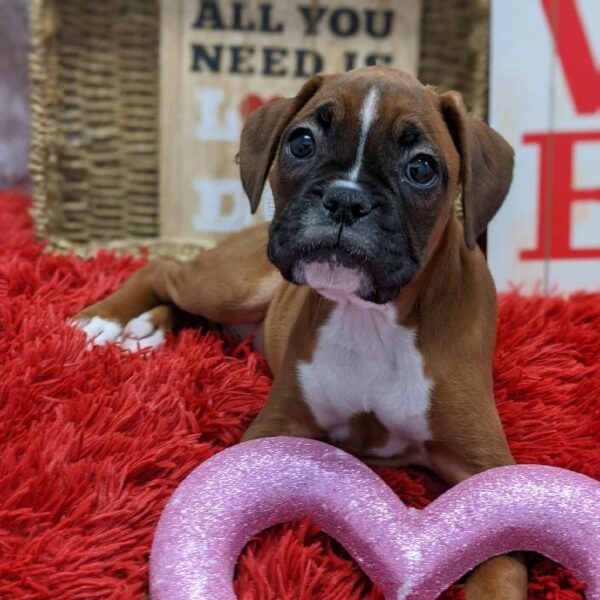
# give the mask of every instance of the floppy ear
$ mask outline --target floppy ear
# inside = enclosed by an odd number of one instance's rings
[[[251,210],[254,214],[258,207],[265,182],[276,154],[281,136],[289,122],[317,91],[321,86],[324,79],[323,75],[316,75],[305,83],[297,95],[293,98],[280,99],[259,108],[250,115],[243,126],[240,145],[239,160],[242,185],[250,201]]]
[[[484,122],[468,115],[460,94],[454,90],[441,95],[441,110],[461,159],[462,203],[463,201],[465,238],[469,248],[473,250],[479,236],[500,207],[508,192],[512,179],[514,152],[510,145],[495,131]]]

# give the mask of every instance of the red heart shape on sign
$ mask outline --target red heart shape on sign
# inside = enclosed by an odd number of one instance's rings
[[[241,116],[244,120],[253,112],[260,107],[264,105],[269,104],[274,101],[283,97],[279,95],[275,95],[269,98],[263,98],[256,94],[251,93],[247,95],[241,102],[239,107],[239,111]]]

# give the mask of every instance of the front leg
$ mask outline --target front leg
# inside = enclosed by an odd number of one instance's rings
[[[241,441],[247,441],[266,437],[283,436],[299,437],[324,440],[326,436],[319,426],[302,398],[297,379],[293,370],[284,368],[275,378],[267,402],[243,436]]]
[[[515,553],[510,555],[499,556],[488,560],[477,567],[470,573],[465,583],[466,600],[527,600],[527,570],[522,553]]]
[[[182,262],[169,259],[159,259],[149,264],[136,272],[115,292],[106,298],[84,309],[74,317],[74,323],[82,328],[89,340],[96,345],[103,345],[110,342],[118,342],[125,348],[133,350],[160,345],[164,340],[166,332],[172,329],[175,323],[182,314],[172,302],[165,288],[164,280],[183,266]]]
[[[466,600],[526,600],[528,576],[523,554],[519,552],[508,555],[499,556],[486,561],[470,572],[465,581]],[[461,464],[460,460],[453,461],[446,452],[437,455],[433,454],[430,459],[437,474],[451,486],[456,484],[469,477],[489,468],[509,465],[515,463],[509,455],[503,460],[484,466],[484,462],[475,459]],[[480,467],[473,467],[478,463]]]
[[[233,235],[213,249],[201,253],[196,260],[189,262],[166,258],[155,260],[132,275],[115,293],[80,312],[74,319],[97,344],[115,341],[123,335],[135,339],[152,335],[154,331],[170,329],[176,316],[182,312],[201,316],[213,322],[224,324],[256,323],[262,320],[275,291],[282,279],[267,259],[265,250],[267,230],[262,225]]]
[[[487,469],[514,464],[498,417],[491,401],[479,406],[482,410],[478,413],[445,415],[445,425],[446,437],[440,442],[435,442],[431,445],[428,458],[431,466],[438,476],[451,486]],[[475,568],[465,579],[466,600],[526,600],[528,575],[522,552],[491,558]],[[451,431],[460,432],[453,440]]]

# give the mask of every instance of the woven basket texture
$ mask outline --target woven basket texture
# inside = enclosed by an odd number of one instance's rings
[[[487,117],[489,46],[489,30],[490,8],[489,0],[423,0],[421,27],[421,41],[419,65],[419,77],[422,82],[434,86],[441,92],[452,89],[460,91],[467,107],[473,115],[483,118]]]
[[[98,2],[79,0],[30,0],[30,23],[32,42],[30,69],[32,97],[32,140],[30,174],[34,199],[34,217],[39,237],[48,238],[50,250],[73,251],[82,256],[92,255],[100,246],[126,252],[149,246],[151,255],[169,253],[189,257],[195,253],[194,245],[186,241],[160,239],[158,187],[159,0],[105,0]],[[474,114],[484,117],[487,111],[489,0],[423,0],[419,78],[439,90],[456,89],[462,92],[467,106]]]
[[[70,242],[84,244],[94,241],[120,240],[132,238],[155,238],[158,234],[158,6],[156,0],[104,0],[100,2],[87,2],[83,0],[32,0],[30,7],[32,42],[30,65],[32,85],[32,146],[30,172],[35,203],[34,215],[39,235],[48,238],[51,246],[60,247]]]

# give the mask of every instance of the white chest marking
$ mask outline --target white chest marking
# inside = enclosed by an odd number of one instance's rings
[[[360,125],[361,127],[358,146],[354,165],[348,175],[351,182],[356,182],[362,166],[366,141],[369,131],[377,114],[377,105],[379,98],[379,93],[376,87],[371,87],[363,102],[360,113]]]
[[[385,446],[371,450],[379,456],[393,456],[400,453],[410,445],[420,446],[431,437],[427,420],[432,382],[424,375],[422,357],[415,344],[415,331],[396,323],[396,309],[390,304],[381,306],[358,301],[342,300],[333,310],[324,326],[320,330],[311,363],[300,363],[298,367],[300,384],[306,401],[318,423],[334,441],[341,441],[349,435],[349,419],[356,413],[373,412],[391,434]]]

